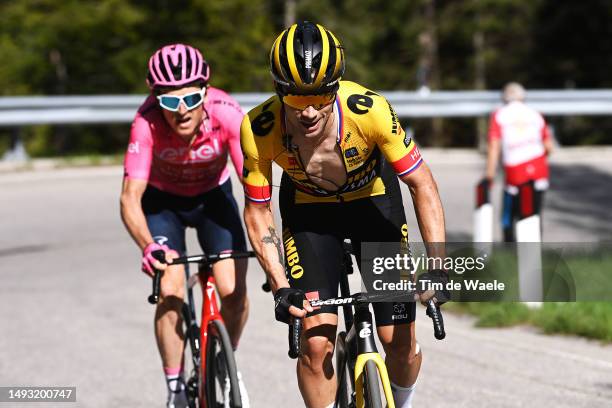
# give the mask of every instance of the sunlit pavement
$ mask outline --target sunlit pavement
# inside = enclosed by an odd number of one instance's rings
[[[50,164],[45,170],[10,172],[5,166],[0,174],[0,334],[0,386],[52,385],[77,387],[77,406],[88,407],[126,406],[135,407],[165,406],[165,386],[153,337],[153,309],[146,301],[151,282],[139,270],[139,253],[120,223],[118,203],[122,170],[119,166],[54,170]],[[418,338],[425,355],[414,406],[451,407],[578,407],[612,405],[612,347],[577,338],[542,335],[532,328],[474,329],[469,318],[446,315],[448,338],[441,342],[434,340],[430,322],[418,306]],[[544,239],[550,241],[597,241],[611,238],[612,215],[608,209],[612,196],[612,163],[608,152],[564,152],[552,161],[552,188],[547,197],[544,221]],[[252,407],[302,406],[295,379],[295,363],[287,358],[286,327],[273,321],[272,297],[260,290],[264,274],[253,260],[249,272],[250,317],[238,353],[238,363],[249,388]],[[435,174],[446,211],[449,238],[456,241],[470,241],[474,186],[483,170],[483,158],[470,151],[424,150],[423,154]],[[407,205],[412,241],[420,238],[411,205]],[[492,196],[499,202],[500,182]],[[234,180],[234,191],[239,192],[238,183]],[[236,194],[241,207],[243,196]],[[277,172],[274,183],[281,181]],[[40,406],[24,403],[19,406]]]

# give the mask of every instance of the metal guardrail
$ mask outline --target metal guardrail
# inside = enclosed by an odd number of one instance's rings
[[[127,123],[131,122],[138,107],[145,100],[145,95],[98,95],[94,96],[54,96],[0,97],[0,126],[13,127],[28,125],[55,124],[86,124]],[[439,91],[429,92],[385,91],[381,94],[386,96],[400,118],[431,117],[473,117],[486,116],[500,105],[500,93],[496,91]],[[527,95],[527,102],[536,109],[548,116],[579,115],[612,115],[612,90],[530,90]],[[246,112],[269,97],[269,93],[236,93],[232,95]]]

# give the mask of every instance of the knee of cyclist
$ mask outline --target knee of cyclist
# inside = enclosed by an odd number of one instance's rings
[[[334,346],[332,341],[326,337],[320,336],[314,336],[303,340],[303,352],[301,362],[307,369],[314,373],[325,372],[328,367],[326,367],[327,362],[331,363],[332,355],[333,357]]]
[[[248,300],[247,302],[246,290],[242,290],[237,287],[235,290],[221,298],[222,306],[232,310],[236,313],[243,311],[247,306]]]
[[[391,358],[398,361],[403,361],[407,363],[411,363],[415,360],[417,356],[420,351],[417,343],[415,343],[415,350],[412,350],[411,343],[401,344],[394,343],[388,344],[385,348],[387,358]]]
[[[160,288],[160,295],[162,300],[174,298],[181,300],[183,299],[185,290],[183,282],[173,281],[162,281]]]

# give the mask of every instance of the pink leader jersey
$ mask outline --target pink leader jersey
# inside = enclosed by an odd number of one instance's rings
[[[208,191],[224,183],[229,177],[229,170],[227,166],[228,151],[238,175],[242,175],[243,157],[240,145],[240,125],[244,115],[238,103],[225,92],[210,86],[207,91],[207,97],[204,107],[209,117],[204,120],[191,146],[175,133],[165,120],[157,100],[154,96],[149,96],[140,107],[132,124],[131,133],[124,164],[124,178],[146,180],[149,184],[162,191],[181,196],[194,196]]]
[[[531,180],[547,180],[549,176],[548,166],[543,141],[550,137],[549,131],[545,121],[541,114],[519,101],[515,101],[508,104],[495,111],[491,117],[488,139],[501,139],[502,157],[506,178],[506,184],[518,186]]]

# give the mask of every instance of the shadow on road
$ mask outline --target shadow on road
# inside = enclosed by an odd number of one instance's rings
[[[19,255],[29,254],[39,252],[43,252],[48,250],[50,246],[48,245],[25,245],[23,246],[14,247],[8,248],[0,249],[0,257],[14,256]]]
[[[550,168],[551,172],[551,186],[546,198],[544,217],[550,212],[557,217],[562,216],[559,221],[567,226],[581,230],[592,236],[592,240],[612,240],[612,210],[610,204],[612,200],[612,174],[597,169],[587,165],[569,165],[563,166],[551,164]]]

